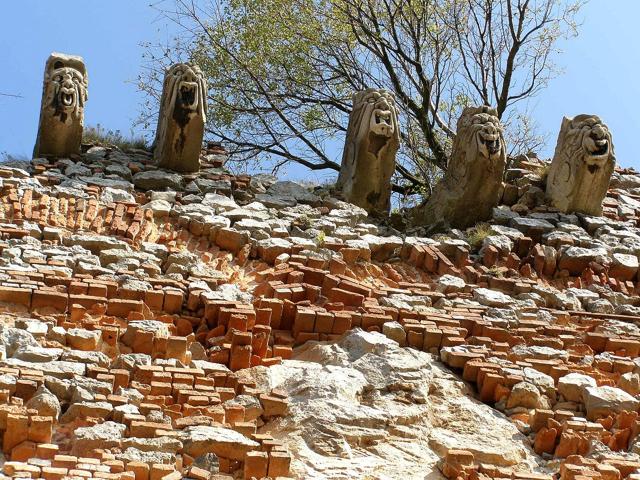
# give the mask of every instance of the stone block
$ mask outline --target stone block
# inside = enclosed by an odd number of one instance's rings
[[[75,349],[85,351],[93,351],[97,348],[101,335],[101,331],[91,331],[84,329],[69,329],[66,334],[66,341],[68,346]]]

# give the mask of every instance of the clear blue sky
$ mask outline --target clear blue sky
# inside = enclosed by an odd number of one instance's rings
[[[0,151],[30,157],[36,136],[44,63],[51,50],[83,55],[89,74],[89,98],[85,113],[85,125],[99,124],[128,134],[138,113],[142,97],[136,90],[135,80],[141,66],[143,48],[139,44],[145,41],[163,41],[170,37],[175,27],[159,17],[157,11],[148,6],[151,0],[67,0],[63,3],[48,0],[4,0],[0,5],[0,59],[5,72],[0,83],[0,93],[18,94],[24,98],[0,97]],[[560,44],[564,52],[557,61],[565,72],[528,105],[540,127],[550,135],[544,157],[552,154],[562,116],[583,113],[599,114],[612,130],[618,164],[640,168],[640,157],[637,146],[640,109],[640,50],[637,38],[640,0],[591,0],[581,13],[583,21],[579,37]],[[293,177],[311,178],[327,176],[309,172],[299,167],[288,170]]]

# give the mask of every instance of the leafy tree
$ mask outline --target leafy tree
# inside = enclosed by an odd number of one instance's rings
[[[495,105],[520,152],[540,142],[528,117],[515,109],[513,105],[538,93],[558,71],[554,62],[559,38],[576,34],[575,19],[583,0],[221,0],[207,3],[194,0],[175,0],[175,8],[161,12],[180,25],[182,34],[168,45],[147,45],[146,69],[139,79],[139,87],[150,94],[146,113],[156,111],[164,68],[175,61],[189,59],[198,63],[206,73],[210,89],[207,134],[229,146],[234,159],[244,164],[269,159],[275,170],[289,162],[297,162],[313,170],[328,169],[338,170],[353,92],[368,87],[386,88],[394,92],[401,112],[402,143],[394,179],[395,192],[428,194],[433,181],[446,166],[457,117],[463,107],[470,104]]]

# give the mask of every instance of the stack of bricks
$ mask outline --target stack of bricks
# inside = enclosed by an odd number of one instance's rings
[[[482,322],[473,321],[463,350],[444,349],[441,353],[443,361],[453,368],[461,370],[463,379],[475,383],[481,400],[492,405],[507,400],[513,386],[523,381],[526,373],[516,374],[527,368],[540,372],[551,377],[555,383],[553,397],[557,395],[558,381],[567,374],[580,373],[594,378],[598,386],[618,386],[622,374],[633,371],[640,352],[640,337],[616,338],[592,331],[599,325],[603,325],[607,317],[620,320],[622,315],[592,315],[584,314],[571,316],[565,312],[553,312],[561,321],[562,327],[549,325],[535,320],[521,321],[517,330],[490,327]],[[534,409],[532,415],[520,412],[512,415],[514,421],[524,422],[530,426],[535,452],[541,455],[570,460],[590,452],[594,440],[601,442],[613,451],[627,452],[640,430],[637,411],[613,411],[585,420],[584,404],[574,400],[575,411],[568,408],[573,404],[567,403],[565,409]],[[631,473],[640,467],[640,463],[607,461],[593,464],[593,471],[601,472],[593,478],[635,478]],[[545,346],[569,352],[567,359],[524,358],[511,353],[511,348],[518,345]],[[611,360],[596,360],[589,368],[580,363],[584,355],[598,354],[609,351]],[[561,478],[571,478],[584,467],[568,467]],[[489,356],[502,359],[500,364],[485,361]],[[619,472],[612,477],[605,473],[613,469]]]
[[[333,341],[352,328],[381,333],[394,321],[403,328],[395,338],[408,347],[438,355],[441,360],[477,388],[479,399],[506,412],[517,425],[525,425],[535,451],[546,459],[561,459],[560,479],[636,479],[640,464],[612,458],[586,459],[592,440],[603,442],[611,451],[628,451],[640,430],[638,411],[612,411],[588,418],[582,401],[566,402],[559,408],[532,408],[510,411],[505,406],[514,388],[535,371],[552,379],[546,394],[557,397],[559,380],[570,372],[588,375],[600,386],[620,386],[622,375],[633,372],[640,353],[640,338],[628,333],[621,336],[599,333],[598,328],[609,322],[637,322],[635,316],[547,310],[554,322],[539,321],[536,308],[519,308],[517,323],[485,318],[488,308],[467,303],[478,286],[513,295],[533,292],[540,284],[566,287],[606,286],[625,295],[635,295],[638,278],[623,270],[590,263],[573,273],[548,253],[547,246],[559,250],[569,245],[565,239],[548,239],[539,228],[524,228],[508,252],[489,245],[478,258],[458,243],[412,243],[389,240],[384,246],[331,238],[321,244],[332,256],[309,255],[305,241],[259,246],[249,232],[206,223],[202,218],[155,212],[145,205],[152,196],[137,190],[133,202],[102,203],[103,186],[88,184],[78,189],[36,189],[15,183],[15,171],[0,168],[0,224],[0,254],[14,255],[14,246],[32,236],[42,240],[43,251],[74,245],[69,240],[74,231],[116,237],[136,254],[145,242],[162,245],[167,254],[191,253],[210,269],[198,275],[187,270],[169,279],[166,264],[149,265],[140,254],[146,288],[137,290],[113,279],[132,274],[125,267],[108,275],[84,273],[47,253],[23,259],[29,269],[1,266],[0,297],[5,313],[41,320],[45,331],[33,333],[42,347],[73,352],[70,362],[79,369],[64,373],[64,380],[91,380],[94,396],[74,412],[78,416],[64,425],[25,406],[51,373],[62,375],[46,362],[37,370],[18,367],[0,367],[0,432],[5,455],[4,474],[16,478],[90,478],[144,480],[193,478],[199,480],[281,478],[291,475],[292,457],[283,444],[262,431],[272,418],[287,415],[289,403],[285,391],[260,388],[238,372],[251,366],[272,366],[292,357],[294,347],[310,341]],[[219,454],[220,473],[210,473],[182,450],[172,465],[116,458],[129,439],[178,438],[186,428],[218,425],[251,440],[255,446],[232,459]],[[464,480],[509,478],[548,480],[551,476],[517,471],[477,461],[472,451],[449,450],[440,466],[445,477]],[[78,427],[98,425],[108,419],[126,427],[117,447],[71,452],[67,442],[51,443]],[[251,178],[206,169],[198,178],[216,183],[222,193],[246,194]],[[219,284],[236,282],[252,293],[252,300],[225,300],[208,295]],[[48,171],[66,167],[64,162],[40,160],[33,166],[41,185],[52,186],[59,180]],[[147,354],[152,363],[113,366],[107,361],[98,365],[90,354],[99,354],[111,361],[119,354]],[[202,154],[204,167],[221,167],[225,152],[211,144]],[[423,303],[420,309],[399,308],[384,299],[397,294]],[[440,288],[435,281],[444,273],[467,280],[463,288]],[[616,219],[620,195],[612,191],[605,202],[605,215]],[[532,347],[547,347],[565,353],[550,359]],[[152,166],[144,159],[129,165],[132,174]],[[586,367],[580,359],[606,352]],[[627,221],[640,225],[637,211],[626,216]],[[240,395],[253,397],[249,407],[237,400]],[[317,208],[318,217],[329,212],[328,206]],[[288,237],[280,228],[272,237]],[[186,191],[175,195],[179,206]],[[186,175],[185,181],[197,180],[198,175]],[[90,163],[93,174],[103,169]],[[101,248],[88,248],[98,257]],[[152,328],[140,322],[154,320]]]
[[[220,424],[254,438],[259,444],[258,449],[247,454],[245,472],[255,472],[260,459],[266,460],[267,473],[285,477],[289,474],[290,456],[282,444],[267,435],[256,434],[259,420],[285,415],[288,407],[286,395],[279,391],[263,392],[253,384],[239,381],[235,375],[223,370],[206,372],[201,369],[140,365],[132,373],[124,369],[108,369],[87,365],[88,376],[107,385],[107,391],[112,392],[119,388],[134,389],[144,395],[139,407],[140,414],[114,413],[112,420],[126,425],[127,437],[152,438],[158,435],[169,435],[187,426]],[[30,478],[46,478],[57,479],[69,476],[110,479],[140,479],[173,478],[165,476],[174,473],[176,478],[183,478],[174,465],[153,465],[115,460],[112,455],[93,451],[96,456],[84,458],[58,454],[58,445],[52,445],[53,418],[38,416],[36,411],[23,408],[21,395],[27,399],[33,395],[33,389],[27,392],[19,386],[15,391],[1,390],[4,405],[0,405],[0,430],[3,434],[2,448],[11,460],[4,465],[4,473],[16,478],[29,472]],[[260,403],[260,410],[250,411],[241,406],[225,403],[241,394],[254,396]],[[95,401],[109,403],[115,407],[128,404],[129,398],[113,394],[96,394]],[[242,467],[242,462],[220,457],[220,472],[229,474]],[[157,411],[170,418],[172,424],[147,422],[145,415]],[[191,473],[196,478],[211,478],[193,467]],[[27,462],[35,457],[50,461],[45,465]],[[85,420],[91,422],[91,410],[89,409]]]
[[[623,479],[630,480],[640,480],[639,463],[620,459],[606,459],[602,462],[579,455],[571,455],[562,462],[557,476],[543,473],[522,472],[508,467],[499,467],[476,461],[474,454],[466,450],[449,449],[440,464],[440,470],[446,478],[453,480],[500,480],[508,478],[523,480],[584,480],[588,479],[603,480]]]

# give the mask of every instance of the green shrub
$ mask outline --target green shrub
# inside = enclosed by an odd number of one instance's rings
[[[488,274],[494,277],[498,278],[502,278],[504,277],[503,268],[501,268],[497,266],[493,266],[488,269]]]

